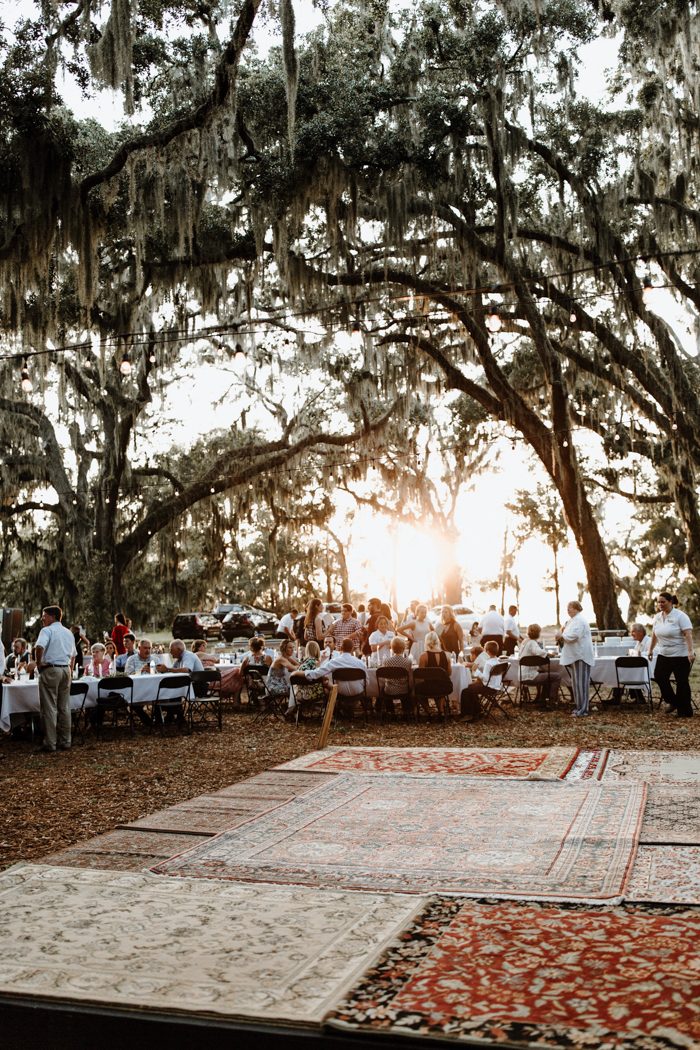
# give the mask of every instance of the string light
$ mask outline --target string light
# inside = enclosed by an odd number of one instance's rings
[[[119,371],[122,376],[127,377],[131,375],[132,371],[132,363],[128,351],[124,351],[122,359],[119,366]]]
[[[642,299],[645,305],[648,306],[653,302],[656,297],[657,289],[653,282],[651,276],[648,272],[643,279],[643,286]]]
[[[350,338],[350,344],[353,350],[361,350],[363,346],[363,335],[362,328],[359,322],[355,322],[352,327]]]
[[[28,367],[28,361],[26,355],[23,360],[23,363],[21,371],[21,390],[26,393],[31,393],[33,389],[33,386]]]
[[[485,321],[486,326],[489,331],[494,334],[502,329],[502,321],[498,311],[494,306],[487,315]]]

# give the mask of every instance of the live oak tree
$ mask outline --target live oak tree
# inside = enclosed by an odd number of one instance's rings
[[[87,329],[117,341],[109,360],[116,369],[128,345],[118,334],[149,332],[164,300],[223,318],[234,333],[266,322],[298,339],[296,362],[340,370],[333,336],[355,321],[364,331],[363,360],[349,389],[348,411],[366,417],[369,376],[385,400],[424,387],[425,371],[433,372],[432,401],[445,389],[460,392],[475,411],[520,430],[555,486],[585,564],[598,623],[620,626],[614,580],[580,465],[581,431],[599,435],[603,453],[627,443],[656,464],[671,492],[685,531],[688,569],[700,574],[700,519],[697,512],[698,404],[696,369],[643,299],[637,256],[644,255],[684,301],[697,309],[695,194],[698,122],[694,3],[658,3],[648,19],[636,17],[635,5],[471,3],[340,3],[329,6],[325,26],[294,52],[292,2],[280,4],[281,48],[265,60],[243,50],[261,5],[154,3],[137,14],[127,0],[113,0],[110,23],[99,25],[92,3],[46,5],[18,34],[6,57],[2,118],[2,321],[7,332],[20,334],[17,350]],[[154,104],[149,125],[111,135],[75,120],[60,107],[54,76],[59,53],[86,84],[92,75],[124,88],[127,105]],[[605,107],[576,94],[576,51],[605,31],[622,34],[627,77],[619,76],[616,97]],[[143,518],[124,550],[135,557],[149,536]],[[311,318],[325,330],[325,339],[309,344],[302,333]],[[171,30],[178,18],[189,32],[178,38]],[[156,529],[167,523],[162,514],[149,517]]]

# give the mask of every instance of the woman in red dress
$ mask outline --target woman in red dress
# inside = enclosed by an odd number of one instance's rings
[[[123,613],[119,612],[114,616],[114,626],[111,633],[111,638],[115,645],[116,651],[119,656],[127,651],[124,644],[124,636],[129,632],[129,628],[126,623],[126,619]]]

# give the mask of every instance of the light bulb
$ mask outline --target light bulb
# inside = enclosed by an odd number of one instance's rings
[[[650,274],[647,274],[643,280],[643,288],[642,297],[644,304],[648,306],[654,301],[656,294],[656,289],[654,285]]]
[[[33,389],[33,385],[29,373],[28,369],[25,365],[21,372],[21,388],[23,392],[27,393],[31,393]]]
[[[490,332],[495,333],[501,330],[502,326],[502,322],[499,314],[494,308],[486,315],[486,327]]]
[[[123,356],[122,360],[119,366],[119,370],[121,375],[127,377],[131,375],[132,369],[132,364],[128,352],[125,352]]]
[[[569,320],[571,323],[575,323],[577,319],[575,312],[574,313],[572,309],[569,316]]]

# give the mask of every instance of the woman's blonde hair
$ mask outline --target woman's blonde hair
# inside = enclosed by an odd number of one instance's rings
[[[305,650],[305,656],[308,658],[320,659],[320,648],[317,642],[311,639],[306,645]]]
[[[443,605],[441,613],[441,619],[443,623],[455,622],[456,618],[452,606],[448,605]],[[445,619],[446,614],[448,614],[448,620]]]
[[[442,648],[439,637],[436,632],[430,631],[426,636],[424,646],[426,651],[437,652],[442,651]]]

